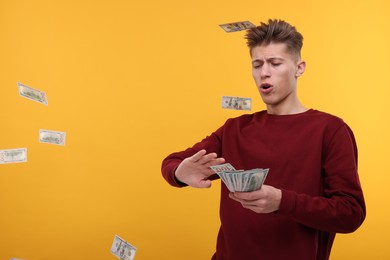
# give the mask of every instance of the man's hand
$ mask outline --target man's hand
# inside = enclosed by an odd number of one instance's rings
[[[268,185],[262,185],[261,189],[251,192],[238,192],[230,193],[229,196],[231,198],[242,204],[243,207],[251,210],[257,213],[270,213],[278,210],[280,205],[282,194],[281,190],[280,190]]]
[[[198,152],[192,156],[187,158],[182,161],[176,170],[175,175],[178,180],[192,187],[199,188],[209,188],[211,185],[211,180],[208,180],[209,177],[215,173],[208,167],[215,165],[221,164],[225,162],[224,158],[217,158],[217,153],[212,153],[206,154],[206,150],[203,149]]]

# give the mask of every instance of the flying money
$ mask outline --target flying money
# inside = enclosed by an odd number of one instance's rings
[[[53,144],[58,145],[64,146],[65,144],[66,134],[65,132],[61,132],[49,130],[40,129],[39,136],[39,141],[43,143]]]
[[[27,162],[27,148],[16,148],[18,149],[14,149],[0,150],[0,164],[16,163]]]
[[[46,93],[42,91],[29,87],[23,84],[18,82],[17,85],[18,85],[19,93],[21,96],[26,98],[37,102],[46,105],[48,105],[48,101]]]
[[[224,24],[219,25],[224,31],[229,33],[231,32],[235,32],[245,30],[251,28],[256,27],[254,24],[249,21],[242,21],[240,22],[236,22]]]
[[[115,235],[113,243],[111,249],[111,253],[118,257],[121,260],[133,260],[137,249],[133,246],[121,238],[119,236]]]
[[[234,97],[228,96],[223,96],[222,99],[222,108],[225,109],[244,110],[251,110],[252,100],[251,98]]]

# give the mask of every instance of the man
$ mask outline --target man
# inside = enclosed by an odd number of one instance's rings
[[[229,162],[237,169],[270,168],[269,172],[263,186],[259,190],[251,192],[230,192],[222,183],[220,213],[221,225],[217,240],[216,252],[211,259],[226,260],[246,260],[255,259],[278,260],[328,260],[332,245],[336,233],[346,233],[355,231],[364,221],[366,212],[364,199],[357,172],[357,147],[352,131],[340,118],[303,106],[297,95],[297,79],[304,73],[306,64],[300,57],[303,37],[294,27],[282,20],[271,20],[247,31],[246,37],[252,60],[252,73],[262,99],[266,106],[266,110],[230,119],[221,127],[205,139],[184,151],[171,154],[162,162],[162,174],[169,184],[178,187],[190,186],[198,188],[206,188],[211,186],[211,181],[216,178],[209,166]]]

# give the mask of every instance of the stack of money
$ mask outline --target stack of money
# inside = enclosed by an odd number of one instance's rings
[[[269,168],[264,169],[262,168],[257,168],[249,170],[236,170],[230,163],[223,164],[209,167],[218,175],[228,188],[230,192],[249,192],[254,191],[260,189],[269,171]]]

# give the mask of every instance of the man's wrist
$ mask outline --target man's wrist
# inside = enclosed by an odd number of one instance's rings
[[[188,186],[188,184],[187,184],[182,181],[177,177],[177,172],[176,174],[177,170],[177,167],[174,174],[174,178],[177,184],[180,186],[185,187],[183,186]]]

